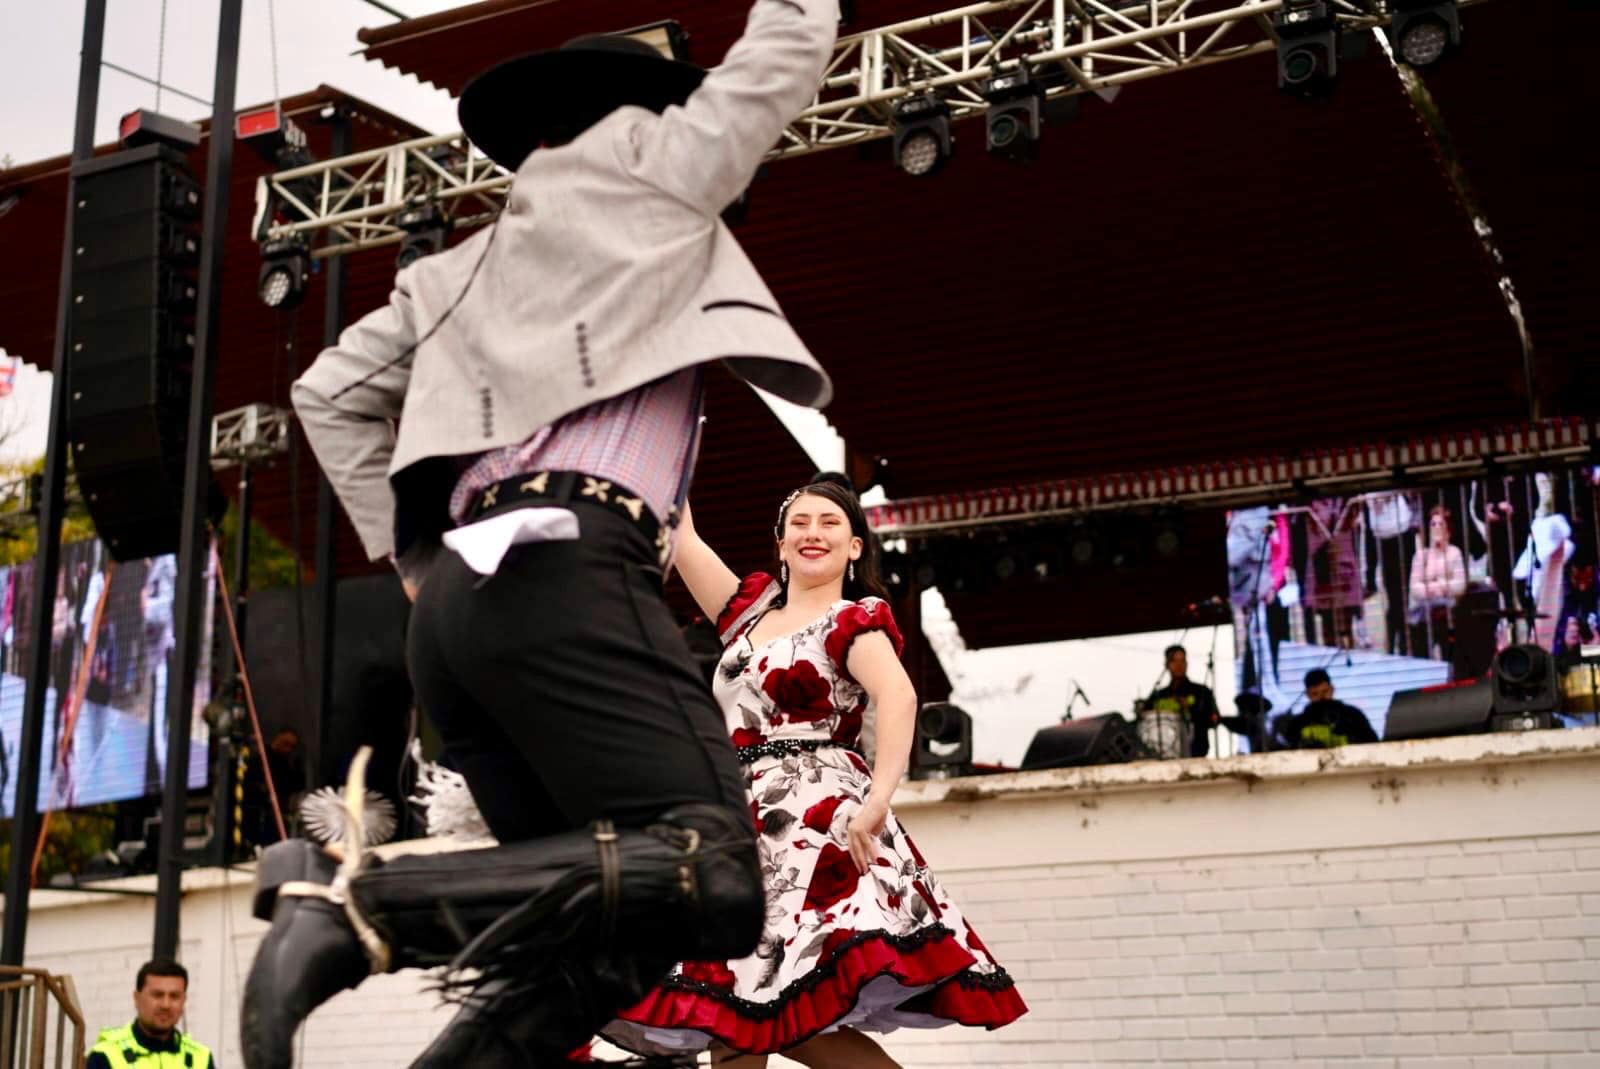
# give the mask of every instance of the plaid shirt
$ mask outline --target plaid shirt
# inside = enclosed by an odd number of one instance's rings
[[[587,406],[539,430],[523,443],[482,454],[458,479],[449,504],[450,515],[458,524],[464,522],[472,502],[490,485],[521,474],[538,471],[576,471],[613,482],[642,498],[660,522],[665,522],[694,459],[690,454],[703,404],[699,368],[688,368],[613,398]]]

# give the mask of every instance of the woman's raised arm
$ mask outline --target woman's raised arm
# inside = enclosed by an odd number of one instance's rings
[[[739,583],[738,577],[700,537],[694,526],[690,505],[685,502],[677,534],[674,565],[704,616],[714,623],[737,591]]]

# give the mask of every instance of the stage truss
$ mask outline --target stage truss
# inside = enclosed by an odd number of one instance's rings
[[[986,79],[1024,64],[1043,85],[1048,98],[1114,90],[1123,85],[1276,49],[1272,19],[1283,0],[1147,0],[1131,3],[1100,0],[991,0],[840,38],[816,99],[786,131],[769,158],[780,159],[889,137],[894,104],[907,97],[934,92],[946,100],[955,121],[981,115],[990,107],[979,90]],[[429,137],[279,172],[258,180],[254,226],[259,242],[301,237],[320,259],[402,241],[401,214],[422,204],[438,204],[457,229],[482,225],[496,213],[512,177],[475,150],[462,134]],[[1389,6],[1372,0],[1331,0],[1344,34],[1387,26]],[[1487,0],[1460,0],[1462,8]]]

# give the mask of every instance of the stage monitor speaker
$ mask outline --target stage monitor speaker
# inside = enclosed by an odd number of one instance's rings
[[[1480,733],[1488,729],[1493,703],[1493,688],[1488,678],[1462,680],[1435,686],[1395,692],[1386,716],[1384,739],[1390,741]]]
[[[96,530],[116,560],[132,560],[176,551],[181,530],[185,457],[193,357],[200,191],[180,154],[155,144],[75,164],[74,242],[71,287],[68,435],[74,472]]]
[[[1107,764],[1146,759],[1153,756],[1139,739],[1133,728],[1120,714],[1112,713],[1095,717],[1065,721],[1055,726],[1039,730],[1030,744],[1022,763],[1023,770]]]

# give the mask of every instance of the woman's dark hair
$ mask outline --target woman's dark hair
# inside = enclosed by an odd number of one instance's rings
[[[774,533],[777,540],[781,541],[791,506],[799,497],[807,495],[823,498],[838,506],[847,518],[853,535],[861,539],[863,546],[860,558],[854,562],[855,579],[850,579],[847,574],[843,584],[843,597],[853,601],[871,595],[890,601],[889,594],[881,579],[881,549],[878,538],[868,525],[864,510],[856,494],[844,476],[837,473],[821,472],[813,477],[813,481],[792,493],[781,506]],[[778,599],[780,605],[787,600],[787,583]]]

